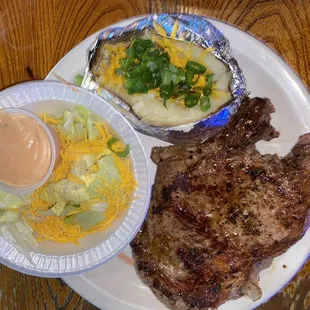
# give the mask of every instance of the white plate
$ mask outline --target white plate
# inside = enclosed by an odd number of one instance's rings
[[[246,76],[248,88],[251,92],[251,96],[269,97],[277,110],[272,116],[272,123],[280,132],[280,137],[269,143],[258,142],[259,150],[264,153],[270,152],[285,155],[291,148],[296,141],[298,136],[310,130],[310,98],[307,90],[296,75],[283,60],[265,45],[253,37],[231,26],[214,20],[210,21],[219,28],[230,41],[234,56],[238,61]],[[154,296],[148,287],[144,285],[136,274],[134,268],[118,257],[96,270],[74,277],[68,277],[63,280],[86,299],[100,308],[110,310],[132,310],[136,309],[145,310],[162,310],[167,309]],[[221,306],[218,310],[239,310],[252,309],[265,302],[282,288],[299,270],[309,255],[310,249],[310,229],[307,234],[284,254],[274,260],[272,266],[260,273],[260,283],[263,293],[262,299],[254,303],[244,297],[234,301],[230,301]],[[97,32],[82,42],[73,49],[56,65],[52,71],[69,81],[73,81],[76,74],[83,72],[86,61],[86,52],[90,44],[96,39]],[[148,156],[153,146],[165,144],[161,141],[139,134]],[[118,23],[112,26],[125,26],[135,19],[130,19]],[[129,245],[125,250],[126,255],[132,256]],[[155,173],[155,166],[150,162],[153,177]],[[51,72],[46,79],[56,79]],[[284,270],[283,265],[288,266]]]

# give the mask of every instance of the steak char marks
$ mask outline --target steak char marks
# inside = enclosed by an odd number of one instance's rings
[[[196,147],[183,148],[179,146],[153,148],[152,159],[158,166],[149,213],[140,231],[131,244],[137,272],[158,298],[169,308],[183,310],[216,308],[227,300],[237,298],[245,294],[252,295],[254,289],[256,299],[260,297],[258,285],[253,278],[258,264],[282,253],[303,236],[305,219],[309,203],[310,173],[310,134],[302,136],[290,153],[285,158],[280,158],[276,155],[262,155],[255,149],[255,143],[260,140],[269,141],[279,135],[270,124],[270,114],[275,110],[269,100],[257,98],[245,100],[226,129],[213,138]]]

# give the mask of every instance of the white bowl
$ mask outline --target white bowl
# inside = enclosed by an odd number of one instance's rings
[[[138,183],[136,194],[137,198],[133,201],[128,210],[115,221],[110,228],[102,232],[89,235],[81,240],[80,245],[71,244],[60,244],[49,241],[40,242],[37,252],[30,252],[30,261],[13,246],[0,237],[0,262],[9,267],[24,273],[45,277],[55,277],[76,275],[104,264],[120,252],[133,238],[138,231],[146,215],[149,205],[151,189],[150,177],[148,165],[144,150],[137,134],[125,118],[105,101],[93,94],[81,88],[57,82],[34,81],[17,85],[0,92],[0,108],[21,108],[29,111],[39,116],[44,112],[55,115],[61,115],[64,109],[69,108],[78,103],[87,107],[111,126],[131,147],[131,156],[135,177]]]

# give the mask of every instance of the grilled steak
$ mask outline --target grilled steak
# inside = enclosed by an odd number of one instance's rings
[[[153,149],[152,158],[158,167],[148,215],[140,231],[131,244],[137,272],[158,298],[171,309],[205,309],[217,307],[228,299],[235,298],[245,294],[256,285],[252,280],[252,276],[259,263],[282,253],[303,235],[306,213],[309,206],[310,171],[310,133],[302,136],[290,153],[285,158],[280,158],[276,155],[262,155],[255,149],[255,141],[273,139],[279,135],[270,124],[270,114],[275,110],[268,99],[246,99],[225,130],[215,137],[196,147],[186,148],[175,146]]]

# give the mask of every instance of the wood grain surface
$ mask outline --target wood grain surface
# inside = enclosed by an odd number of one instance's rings
[[[297,73],[308,89],[310,88],[310,0],[165,0],[13,0],[0,0],[0,90],[13,84],[32,79],[43,79],[56,63],[71,49],[90,34],[117,21],[133,16],[155,12],[174,12],[199,14],[219,19],[246,31],[263,41],[280,55]],[[21,274],[0,265],[0,310],[81,309],[85,310],[96,309],[73,291],[60,279],[44,279]],[[287,287],[259,309],[264,310],[297,310],[310,309],[310,261],[302,271]]]

